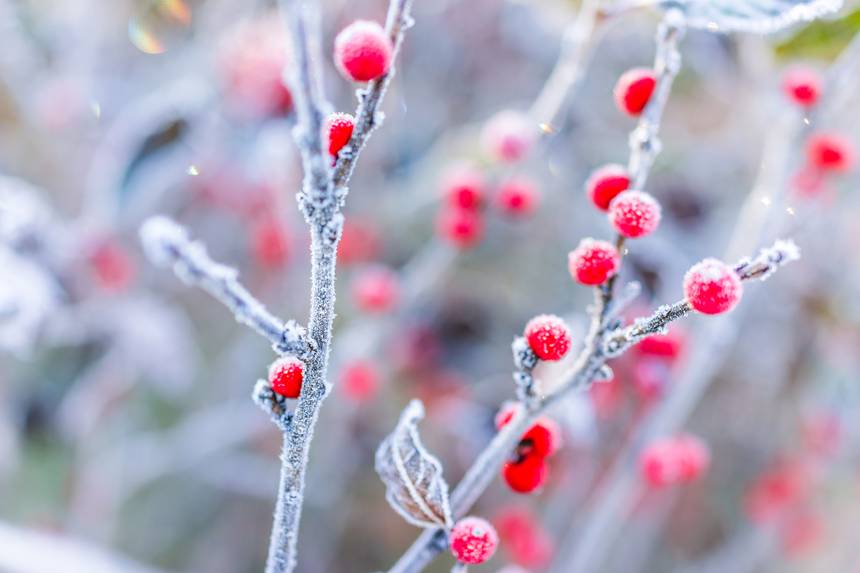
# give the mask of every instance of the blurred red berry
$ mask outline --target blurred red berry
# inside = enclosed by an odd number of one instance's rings
[[[282,357],[270,365],[268,379],[273,391],[278,394],[287,398],[299,398],[303,380],[304,366],[302,362],[294,357]]]
[[[601,284],[616,274],[621,262],[619,253],[615,246],[608,242],[587,238],[581,241],[575,250],[571,251],[568,255],[568,268],[572,277],[581,284],[593,286]]]
[[[824,536],[825,530],[824,523],[820,516],[810,509],[804,509],[789,517],[780,529],[780,540],[783,549],[788,557],[796,558],[808,553],[818,547]]]
[[[364,360],[357,360],[344,366],[340,377],[340,385],[347,397],[357,402],[364,402],[372,398],[376,393],[380,384],[380,375],[375,366],[372,362]]]
[[[807,142],[807,160],[810,165],[823,171],[834,172],[844,172],[849,170],[853,167],[855,154],[852,142],[842,135],[831,132],[820,132],[811,136]]]
[[[518,457],[517,459],[509,461],[504,465],[502,472],[503,478],[509,487],[514,491],[518,493],[529,493],[533,492],[542,486],[547,481],[549,471],[547,462],[544,456],[534,454]]]
[[[480,240],[483,234],[483,219],[480,213],[473,211],[448,207],[442,210],[437,220],[437,230],[441,237],[459,248],[464,249],[475,246]]]
[[[485,182],[481,172],[472,167],[460,165],[448,170],[443,178],[442,187],[444,196],[448,205],[453,208],[468,210],[477,210],[483,205],[485,196]]]
[[[609,208],[609,218],[610,222],[617,232],[626,238],[638,238],[646,236],[655,231],[661,221],[661,209],[659,203],[650,194],[640,191],[633,191],[629,190],[621,193],[611,201]]]
[[[680,464],[680,481],[687,483],[699,479],[706,473],[710,466],[711,460],[710,451],[706,443],[699,438],[689,434],[682,434],[675,439],[675,445]]]
[[[739,302],[743,293],[743,286],[740,278],[732,268],[721,261],[712,258],[708,258],[698,263],[688,270],[683,281],[683,287],[686,299],[694,309],[704,314],[719,314],[732,310]]]
[[[666,333],[651,335],[641,340],[636,347],[641,354],[673,360],[678,358],[683,351],[685,345],[686,337],[685,331],[679,326],[671,326]]]
[[[357,307],[366,312],[382,313],[387,311],[397,304],[400,293],[400,286],[398,274],[390,268],[379,265],[375,265],[359,272],[352,285],[352,293]]]
[[[585,184],[586,194],[598,209],[607,211],[612,200],[618,195],[629,188],[630,182],[629,176],[625,167],[617,164],[608,164],[597,169],[590,175]]]
[[[537,126],[523,113],[510,110],[505,110],[490,118],[484,128],[482,134],[482,144],[489,156],[498,161],[511,162],[520,160],[530,151],[538,136]]]
[[[384,29],[377,22],[362,20],[358,20],[343,29],[336,37],[334,47],[334,58],[337,68],[346,79],[358,82],[365,82],[377,79],[387,73],[391,64],[392,54],[392,44]]]
[[[524,330],[524,336],[527,342],[538,358],[547,361],[556,361],[562,359],[570,349],[572,343],[570,331],[565,322],[558,316],[545,314],[534,317],[527,324]]]
[[[622,74],[615,86],[613,93],[617,107],[623,112],[632,116],[639,116],[647,105],[656,86],[656,77],[653,70],[648,68],[634,68]]]
[[[496,530],[489,522],[481,518],[471,516],[459,520],[453,527],[449,536],[449,544],[451,552],[460,563],[479,565],[490,559],[494,554],[498,546],[499,540]]]
[[[525,507],[512,506],[504,508],[494,517],[493,521],[498,531],[501,542],[511,560],[519,565],[540,570],[544,569],[551,561],[554,551],[554,545],[552,537],[529,509]],[[528,573],[518,567],[511,572]]]
[[[781,519],[788,511],[804,501],[809,495],[811,482],[808,471],[802,464],[792,461],[778,464],[760,475],[748,488],[745,499],[745,509],[749,518],[756,523],[764,523],[771,522]]]
[[[679,436],[660,439],[652,443],[643,449],[639,461],[640,472],[644,480],[652,487],[661,487],[694,481],[702,476],[708,468],[710,463],[710,456],[707,446],[697,437],[684,434]]]
[[[532,180],[521,177],[510,179],[502,183],[500,188],[496,197],[496,203],[499,209],[504,213],[513,216],[524,216],[533,213],[539,203],[540,195],[537,185]]]
[[[349,113],[332,113],[327,118],[324,125],[324,130],[328,143],[329,152],[332,157],[336,157],[340,150],[349,143],[351,137],[354,129],[354,118]]]
[[[110,239],[102,241],[93,248],[88,257],[89,264],[97,284],[103,290],[116,293],[126,290],[133,280],[136,272],[135,265],[127,251],[115,240]]]
[[[254,224],[252,228],[252,247],[255,259],[261,266],[272,268],[281,266],[288,260],[290,251],[287,233],[281,222],[275,216],[266,216]]]
[[[796,104],[803,107],[810,107],[816,104],[819,99],[821,91],[821,79],[817,72],[809,68],[803,67],[795,67],[786,72],[783,79],[783,89],[787,96]]]
[[[379,255],[381,241],[376,228],[366,221],[353,217],[345,219],[341,239],[338,246],[338,263],[343,266],[371,260]]]

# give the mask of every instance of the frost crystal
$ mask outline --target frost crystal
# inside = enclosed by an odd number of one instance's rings
[[[443,476],[441,463],[423,447],[416,424],[424,417],[424,409],[421,401],[413,400],[404,410],[394,431],[382,442],[376,453],[375,468],[386,487],[386,498],[390,505],[410,523],[426,528],[450,528],[453,524],[448,493],[448,485]]]
[[[716,32],[728,32],[737,31],[764,34],[772,33],[798,23],[810,21],[834,12],[841,8],[844,0],[667,0],[662,4],[667,8],[679,8],[685,13],[687,25],[694,28],[701,28]]]

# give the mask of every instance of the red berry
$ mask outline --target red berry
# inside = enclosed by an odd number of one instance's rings
[[[821,80],[818,74],[812,69],[803,67],[798,67],[790,70],[786,73],[783,79],[783,88],[787,96],[796,104],[803,107],[812,107],[819,99],[821,91]]]
[[[656,77],[652,69],[644,68],[634,68],[624,73],[616,83],[613,93],[617,107],[623,112],[632,116],[639,116],[647,105],[656,86]]]
[[[618,233],[627,238],[638,238],[646,236],[655,231],[661,219],[661,209],[659,204],[650,194],[640,191],[625,191],[612,200],[609,207],[609,218],[610,222]]]
[[[537,185],[531,180],[524,178],[515,178],[507,181],[502,184],[498,193],[496,202],[501,211],[512,216],[522,216],[531,214],[535,209],[539,201],[540,197]]]
[[[584,285],[599,285],[616,274],[621,262],[619,253],[615,246],[608,242],[587,238],[581,241],[576,249],[568,253],[568,268],[571,275],[575,280]]]
[[[607,211],[611,202],[616,196],[629,188],[630,182],[629,176],[625,167],[617,164],[609,164],[599,168],[593,172],[585,183],[586,193],[595,206],[601,210]]]
[[[499,533],[500,539],[512,561],[522,566],[543,570],[551,561],[554,551],[554,543],[550,534],[526,507],[511,506],[502,509],[495,517],[493,521]],[[519,567],[510,566],[497,573],[529,573]]]
[[[644,449],[639,460],[641,474],[648,484],[655,487],[660,487],[682,483],[687,483],[698,479],[708,468],[710,461],[710,456],[707,446],[697,437],[685,434],[680,436],[665,438],[655,441]]]
[[[377,23],[372,21],[358,20],[343,29],[336,37],[334,48],[334,59],[339,70],[346,79],[358,82],[364,82],[374,80],[384,75],[389,69],[392,57],[392,44],[384,29]]]
[[[286,231],[281,223],[273,216],[268,216],[255,223],[252,229],[252,247],[254,255],[258,263],[269,268],[279,267],[285,263],[289,256],[289,244]]]
[[[683,281],[683,287],[686,299],[695,310],[705,314],[719,314],[733,309],[742,298],[743,288],[740,278],[732,268],[721,261],[712,258],[708,258],[698,263],[688,270]]]
[[[95,246],[88,257],[91,268],[99,287],[108,292],[119,292],[125,290],[134,279],[135,271],[134,263],[126,250],[117,242],[113,240],[106,240]]]
[[[840,134],[828,132],[823,132],[811,136],[807,143],[807,159],[809,164],[824,171],[845,172],[852,168],[854,161],[854,151],[852,142]]]
[[[366,220],[362,220],[348,217],[344,223],[341,240],[338,245],[338,264],[347,265],[372,260],[379,254],[381,241],[377,230]]]
[[[346,365],[343,369],[340,379],[340,385],[347,396],[357,402],[364,402],[373,397],[378,389],[380,376],[374,364],[368,361],[359,360]]]
[[[463,209],[444,208],[441,212],[437,221],[437,229],[440,235],[458,248],[465,249],[476,245],[481,239],[483,232],[483,220],[480,213]]]
[[[539,358],[546,361],[557,361],[564,357],[569,350],[572,344],[570,331],[566,324],[560,317],[553,315],[539,315],[530,320],[525,327],[524,335],[530,347]]]
[[[300,395],[303,379],[304,366],[302,362],[294,357],[284,357],[276,361],[270,366],[268,379],[273,391],[278,394],[287,398],[296,398]]]
[[[444,196],[449,206],[455,208],[469,210],[477,210],[483,205],[485,193],[485,184],[482,174],[477,170],[468,166],[458,166],[449,170],[444,177],[442,187]]]
[[[680,480],[683,482],[691,482],[696,480],[706,473],[709,468],[711,459],[710,455],[710,451],[706,443],[699,438],[689,434],[683,434],[675,439],[675,446],[679,460],[679,466]]]
[[[548,475],[548,465],[544,456],[536,455],[527,455],[518,459],[509,461],[503,466],[502,474],[505,481],[512,490],[518,493],[530,493],[538,489],[546,482]]]
[[[537,138],[538,133],[536,125],[523,113],[510,110],[505,110],[492,117],[485,126],[482,133],[482,144],[489,155],[497,161],[512,162],[522,159],[531,149]]]
[[[391,269],[380,265],[365,269],[357,276],[353,285],[352,292],[356,305],[364,311],[380,313],[390,310],[399,300],[400,288],[398,275]]]
[[[453,527],[449,536],[449,545],[452,553],[457,560],[462,563],[478,565],[487,561],[494,555],[499,543],[498,535],[494,527],[487,521],[481,518],[471,516],[459,520]]]
[[[535,455],[543,457],[551,456],[561,448],[562,440],[562,434],[561,429],[555,421],[547,417],[541,417],[535,423],[523,436],[520,443],[520,450],[528,449],[528,455]]]
[[[657,334],[649,336],[640,341],[636,348],[642,354],[674,360],[679,357],[683,350],[686,337],[684,331],[678,326],[673,326],[664,334]]]
[[[329,152],[332,157],[336,157],[338,153],[351,139],[354,128],[354,119],[350,114],[344,113],[332,113],[327,118],[324,125],[324,130],[328,143]]]

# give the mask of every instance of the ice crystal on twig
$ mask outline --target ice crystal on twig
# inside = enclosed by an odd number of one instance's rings
[[[814,20],[839,10],[843,4],[843,0],[668,0],[663,2],[663,6],[679,8],[685,12],[688,26],[696,28],[703,28],[713,32],[727,32],[738,31],[762,34],[772,33],[798,23]]]

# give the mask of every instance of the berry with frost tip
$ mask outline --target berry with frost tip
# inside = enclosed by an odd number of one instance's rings
[[[659,203],[650,194],[641,191],[629,190],[620,194],[611,201],[609,208],[609,218],[610,222],[617,232],[627,238],[639,238],[649,235],[657,229],[661,219],[661,209]]]
[[[608,242],[591,238],[586,238],[581,241],[575,250],[571,251],[568,255],[568,268],[571,275],[575,280],[584,285],[594,286],[601,284],[616,274],[620,265],[620,255],[615,246]]]
[[[656,76],[653,70],[648,68],[634,68],[622,74],[615,86],[613,93],[616,105],[623,112],[634,117],[640,115],[647,105],[656,87]]]
[[[607,211],[611,202],[615,197],[629,188],[630,184],[630,179],[626,168],[617,164],[609,164],[601,167],[592,172],[585,184],[586,193],[597,208],[603,211]]]
[[[503,183],[500,188],[496,197],[496,204],[502,212],[508,215],[517,217],[531,214],[536,208],[540,198],[540,194],[537,185],[530,179],[520,177],[511,179]]]
[[[743,287],[740,277],[731,267],[716,259],[708,258],[698,263],[689,269],[685,275],[683,283],[684,292],[686,299],[694,309],[704,314],[714,315],[726,312],[734,308],[742,297]]]
[[[834,172],[844,172],[850,170],[854,163],[854,150],[851,141],[839,134],[831,132],[819,132],[808,139],[806,148],[807,160],[810,165],[823,171]]]
[[[400,291],[399,279],[396,272],[389,268],[380,265],[368,268],[359,273],[353,284],[352,292],[356,305],[362,310],[367,312],[380,313],[390,310],[398,302]]]
[[[270,366],[269,371],[268,380],[274,392],[287,398],[298,398],[302,387],[304,370],[304,365],[298,358],[289,356],[278,359]]]
[[[482,131],[482,144],[489,156],[496,160],[506,162],[513,162],[522,159],[531,149],[537,138],[537,126],[523,113],[511,110],[506,110],[498,113],[489,120]]]
[[[355,124],[353,116],[347,113],[338,112],[330,114],[327,118],[323,127],[328,146],[329,154],[333,157],[337,157],[340,150],[348,144],[352,136]]]
[[[444,239],[461,249],[465,249],[475,246],[480,240],[483,234],[483,219],[480,213],[464,209],[450,208],[445,208],[440,213],[437,223],[437,231]]]
[[[531,455],[519,456],[515,459],[507,461],[502,470],[502,476],[507,485],[515,492],[525,494],[533,492],[540,488],[546,481],[548,477],[549,468],[545,457],[537,454],[531,454]]]
[[[485,199],[485,182],[481,173],[473,167],[464,165],[452,168],[444,175],[442,186],[443,194],[448,205],[453,208],[468,210],[477,210],[482,207]]]
[[[556,361],[562,359],[570,349],[572,343],[570,331],[566,324],[560,317],[553,315],[539,315],[529,321],[524,330],[524,335],[530,347],[541,360],[550,361]]]
[[[449,535],[449,545],[451,552],[458,561],[465,564],[476,565],[484,563],[493,556],[498,546],[499,540],[496,530],[489,522],[479,517],[470,516],[462,519],[455,523]]]
[[[798,67],[789,70],[784,76],[782,86],[785,93],[794,103],[802,107],[808,108],[816,104],[820,97],[821,91],[821,78],[814,70],[804,67]]]
[[[334,58],[337,68],[345,78],[357,82],[365,82],[375,80],[387,73],[391,64],[393,50],[391,41],[383,28],[377,22],[362,20],[357,20],[342,30],[336,37],[334,47]]]

